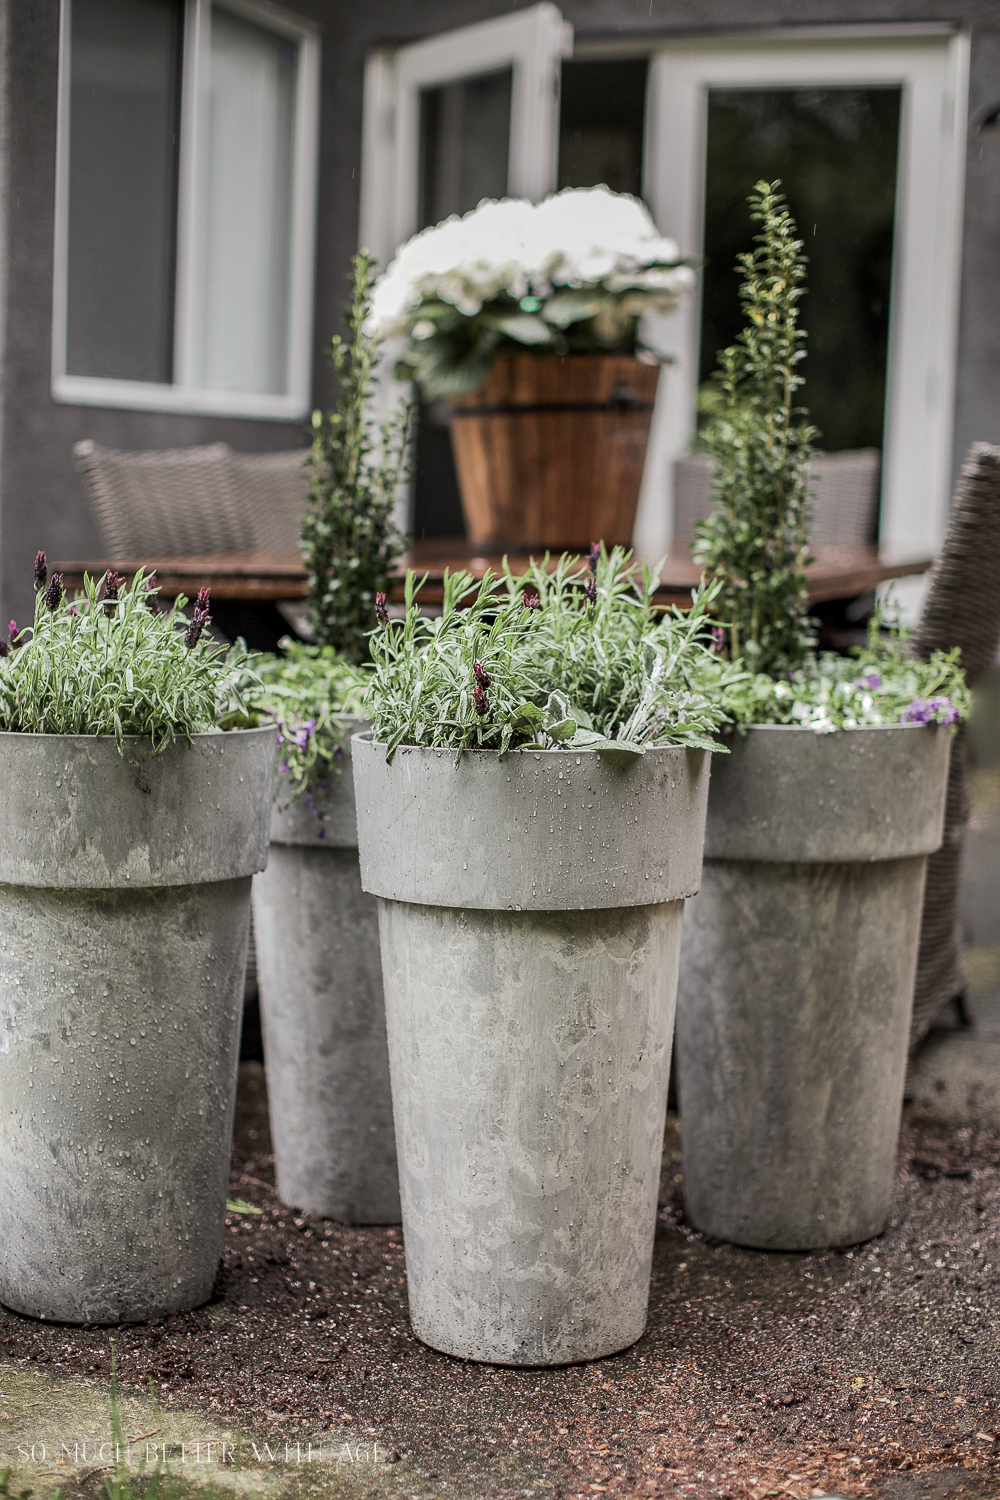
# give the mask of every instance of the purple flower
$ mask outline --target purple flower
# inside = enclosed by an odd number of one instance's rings
[[[601,557],[601,544],[595,541],[590,548],[588,556],[588,565],[592,575],[596,574],[598,564]]]
[[[0,659],[3,659],[9,656],[10,652],[10,647],[7,642],[0,640]]]
[[[881,674],[876,671],[871,673],[857,681],[854,685],[856,690],[875,690],[881,687],[882,683]]]
[[[378,625],[383,627],[388,624],[389,618],[386,599],[386,593],[377,591],[376,596],[375,612]]]
[[[526,591],[523,596],[523,607],[529,610],[533,611],[541,609],[541,603],[539,595],[536,593]]]
[[[47,570],[46,555],[44,551],[39,550],[36,555],[34,566],[34,584],[36,592],[45,588],[47,579]]]
[[[490,688],[492,681],[490,674],[485,670],[477,658],[473,664],[473,671],[477,685],[483,689]]]
[[[49,583],[44,596],[45,606],[53,613],[58,609],[63,597],[63,574],[55,574]]]
[[[116,614],[116,606],[120,590],[125,581],[124,576],[111,569],[106,576],[105,589],[104,614],[110,618]]]
[[[954,724],[958,718],[958,710],[948,697],[941,695],[926,699],[915,698],[901,713],[901,722],[908,723],[928,724],[934,722],[946,725]]]
[[[473,705],[476,713],[480,716],[485,716],[489,709],[489,705],[486,693],[481,686],[477,683],[473,692]]]
[[[723,627],[719,626],[714,626],[711,631],[712,645],[714,651],[718,654],[722,654],[725,646],[725,633]]]
[[[15,619],[11,619],[9,623],[9,631],[11,644],[14,644],[19,633],[18,625]]]
[[[597,591],[596,582],[593,576],[589,576],[587,580],[584,589],[585,598],[587,603],[592,606],[597,604]]]
[[[197,644],[205,628],[211,619],[209,609],[210,591],[208,587],[202,587],[197,597],[192,619],[185,633],[185,644],[190,651]]]

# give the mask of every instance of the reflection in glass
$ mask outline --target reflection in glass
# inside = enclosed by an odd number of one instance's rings
[[[451,214],[461,214],[476,207],[482,198],[501,198],[507,191],[512,82],[511,67],[463,79],[420,91],[420,141],[419,224],[421,228],[438,223]]]
[[[172,380],[182,0],[73,0],[71,15],[67,318],[67,374],[159,382]]]
[[[288,318],[294,130],[298,46],[288,39],[216,6],[212,9],[203,301],[197,383],[210,390],[284,394],[287,389]]]
[[[808,256],[808,292],[801,304],[801,322],[808,334],[800,397],[821,433],[818,445],[828,451],[882,446],[900,103],[899,87],[798,89],[714,89],[709,92],[701,356],[700,379],[706,381],[716,366],[717,351],[734,340],[742,326],[734,267],[737,254],[752,247],[746,196],[758,179],[781,180]]]
[[[419,228],[435,224],[449,215],[466,213],[484,198],[500,198],[507,194],[512,82],[511,67],[421,90],[420,127]],[[463,535],[464,527],[458,483],[451,448],[448,409],[444,402],[420,405],[416,427],[412,526],[416,536]]]
[[[603,183],[614,191],[641,195],[642,181],[644,116],[648,61],[644,58],[617,60],[571,60],[562,62],[558,188],[595,186]]]

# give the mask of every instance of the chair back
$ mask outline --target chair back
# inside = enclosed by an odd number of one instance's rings
[[[809,486],[812,493],[809,538],[812,545],[833,546],[858,546],[874,542],[877,530],[881,456],[878,449],[860,449],[814,456],[809,465]],[[674,541],[690,543],[694,540],[694,523],[710,514],[715,502],[712,491],[710,457],[699,452],[677,460],[674,466]]]
[[[299,553],[302,519],[309,500],[310,471],[307,465],[309,450],[294,449],[281,452],[261,454],[232,453],[231,458],[240,514],[253,536],[253,551],[277,553]]]
[[[268,454],[234,453],[225,442],[180,449],[129,451],[106,447],[88,440],[74,445],[74,459],[101,536],[104,553],[111,559],[259,552],[298,553],[299,529],[308,496],[308,472],[303,466],[307,452],[300,449]]]
[[[931,574],[930,587],[913,642],[917,654],[926,659],[937,649],[947,650],[959,645],[968,682],[973,685],[993,661],[1000,639],[1000,447],[978,442],[969,448],[956,489],[943,546]]]

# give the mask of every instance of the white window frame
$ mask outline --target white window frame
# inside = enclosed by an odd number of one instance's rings
[[[224,8],[297,42],[299,51],[294,137],[286,395],[224,392],[199,389],[194,378],[200,283],[205,158],[200,143],[204,140],[207,93],[204,62],[208,55],[212,0],[185,0],[180,126],[173,384],[72,375],[66,372],[70,107],[70,0],[61,0],[56,177],[51,389],[54,400],[75,405],[299,421],[311,408],[312,327],[319,114],[320,44],[317,29],[263,0],[214,0]]]
[[[702,255],[708,89],[715,87],[898,85],[902,88],[895,238],[893,254],[880,537],[884,552],[900,557],[935,554],[944,535],[950,496],[967,113],[969,37],[936,29],[927,35],[814,38],[694,40],[658,48],[652,58],[647,106],[645,192],[661,231],[675,238],[686,255]],[[700,297],[694,297],[657,327],[657,340],[676,360],[661,381],[636,530],[636,545],[649,555],[661,555],[672,532],[672,462],[686,450],[694,431],[699,359]]]
[[[437,35],[404,47],[370,53],[366,63],[359,242],[385,266],[401,243],[416,231],[418,219],[420,91],[510,66],[512,70],[511,124],[508,164],[508,193],[537,201],[556,188],[558,164],[560,60],[573,52],[573,29],[550,0],[543,0],[527,9]]]

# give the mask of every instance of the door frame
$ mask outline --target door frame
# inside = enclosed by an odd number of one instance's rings
[[[676,239],[685,255],[702,256],[708,91],[711,87],[898,85],[902,90],[888,357],[880,539],[883,549],[899,557],[936,552],[944,535],[950,496],[966,142],[969,42],[967,34],[931,28],[926,35],[748,37],[674,42],[656,49],[651,61],[646,128],[645,193],[661,231]],[[659,324],[655,338],[676,360],[660,387],[635,538],[641,551],[657,553],[672,533],[672,466],[693,437],[698,376],[701,298],[696,296]]]
[[[418,221],[420,90],[510,66],[513,70],[507,192],[512,196],[539,200],[556,187],[558,165],[560,60],[573,51],[573,29],[551,0],[542,0],[524,10],[439,34],[396,49],[374,51],[366,60],[364,91],[362,168],[359,243],[372,251],[381,266],[387,265],[398,246],[417,230]]]

